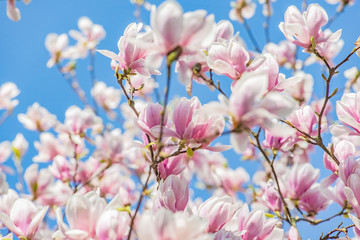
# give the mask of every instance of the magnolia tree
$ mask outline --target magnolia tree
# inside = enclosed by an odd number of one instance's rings
[[[344,44],[341,35],[341,29],[329,30],[330,24],[355,2],[348,0],[326,0],[330,4],[338,4],[337,14],[330,18],[322,6],[316,3],[307,5],[305,0],[301,9],[291,5],[286,9],[283,19],[278,25],[283,35],[281,43],[272,43],[269,25],[273,11],[273,1],[264,0],[257,3],[247,0],[232,1],[229,17],[245,27],[246,32],[239,34],[229,20],[215,21],[215,17],[204,10],[185,12],[176,0],[166,0],[157,7],[145,1],[133,0],[138,21],[128,25],[118,42],[118,51],[99,50],[98,45],[105,37],[105,29],[84,16],[78,20],[78,30],[72,30],[67,34],[48,33],[44,44],[49,53],[47,67],[59,72],[82,102],[81,106],[69,106],[62,121],[37,103],[33,103],[26,112],[17,114],[17,118],[27,130],[39,131],[39,139],[33,143],[38,153],[31,157],[33,162],[26,165],[23,160],[29,144],[20,132],[13,141],[0,142],[0,223],[2,239],[92,239],[189,240],[210,239],[221,240],[300,239],[304,231],[311,231],[313,239],[360,239],[360,162],[357,158],[360,147],[360,71],[355,67],[345,70],[343,64],[360,54],[360,42],[353,38],[346,44],[356,46],[341,59],[334,61]],[[20,92],[13,82],[5,82],[0,87],[0,109],[3,113],[1,124],[13,113],[19,102],[16,98]],[[117,89],[96,78],[94,55],[102,55],[101,61],[107,62],[110,58]],[[82,87],[82,79],[77,78],[76,59],[89,58],[91,63],[89,70],[92,82],[91,99]],[[248,21],[262,5],[266,23],[264,27],[266,45],[261,46]],[[229,163],[222,153],[226,151],[258,164],[257,171],[249,175],[246,162]],[[203,91],[219,97],[216,101],[202,102],[193,89],[198,84],[204,85]],[[14,0],[7,0],[7,15],[16,22],[21,17]],[[189,95],[172,98],[173,86],[178,80]],[[313,95],[314,80],[322,82],[325,90],[318,101]],[[339,90],[332,85],[336,77],[343,74],[347,80]],[[143,7],[150,11],[150,20],[141,22],[140,11]],[[330,220],[331,230],[323,233],[321,225]],[[317,169],[311,164],[321,161],[318,156],[323,156],[323,168]],[[198,192],[205,189],[211,197],[200,199]],[[6,182],[13,174],[18,174],[18,183]],[[241,37],[248,35],[250,41],[247,47]],[[317,70],[312,76],[307,71],[311,65]],[[16,169],[9,167],[11,154]],[[75,45],[69,46],[69,36],[76,41]],[[330,119],[330,112],[335,112],[337,119]],[[339,99],[331,108],[333,96]],[[335,211],[326,211],[333,204]],[[343,225],[344,217],[351,218]]]

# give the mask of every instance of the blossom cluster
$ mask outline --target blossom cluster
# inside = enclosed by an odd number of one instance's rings
[[[201,240],[276,240],[281,239],[300,240],[303,232],[298,223],[303,221],[315,226],[348,215],[353,224],[342,228],[337,223],[327,235],[315,234],[322,240],[351,235],[360,238],[360,168],[359,152],[360,144],[359,71],[355,66],[343,72],[347,80],[343,93],[332,85],[333,79],[360,48],[359,42],[354,39],[355,47],[342,61],[335,59],[344,45],[339,28],[334,32],[327,28],[331,22],[325,9],[318,4],[311,4],[301,11],[295,6],[289,6],[285,12],[283,21],[278,26],[284,38],[280,43],[267,42],[261,49],[253,38],[254,51],[247,45],[230,20],[215,21],[215,16],[203,10],[185,12],[178,1],[167,0],[156,7],[145,1],[131,0],[137,7],[144,6],[151,11],[149,25],[134,22],[129,24],[118,41],[118,53],[97,47],[105,37],[105,29],[84,16],[77,21],[80,31],[72,30],[68,33],[78,43],[69,47],[68,35],[51,33],[45,38],[45,47],[49,52],[48,69],[55,66],[82,102],[83,106],[72,105],[66,110],[63,120],[36,102],[29,106],[26,112],[17,114],[17,119],[27,131],[39,132],[39,139],[33,143],[37,153],[31,157],[31,164],[25,165],[29,143],[21,132],[12,140],[0,142],[0,231],[0,239],[78,239]],[[110,59],[108,68],[114,71],[117,88],[96,78],[92,61],[89,69],[92,83],[90,102],[86,97],[76,73],[75,61],[80,58],[93,58],[97,53],[103,61]],[[17,97],[21,92],[13,82],[0,84],[0,126],[19,104]],[[247,21],[255,14],[257,4],[250,0],[238,0],[230,5],[229,18],[245,25],[251,38],[252,34]],[[255,174],[246,167],[247,163],[234,162],[226,157],[230,151],[257,165]],[[172,84],[178,80],[184,87],[188,96],[171,98]],[[204,102],[194,87],[199,83],[209,94],[218,95],[217,100]],[[322,78],[326,91],[319,100],[313,95],[314,81]],[[258,1],[263,7],[263,14],[268,20],[272,15],[274,1]],[[20,17],[14,1],[8,0],[8,16],[15,21]],[[319,214],[333,205],[341,210],[322,221]],[[339,12],[352,5],[353,1],[329,1],[330,5],[340,3]],[[323,168],[316,168],[314,155],[313,151],[321,151]],[[320,66],[319,77],[308,72],[308,65]],[[15,187],[6,178],[16,173],[19,179]],[[209,197],[202,200],[195,191],[206,191]],[[306,59],[299,58],[299,48],[307,55]],[[15,170],[8,165],[12,156]],[[331,102],[337,95],[339,99],[333,106]]]

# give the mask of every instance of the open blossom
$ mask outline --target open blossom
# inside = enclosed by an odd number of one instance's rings
[[[19,9],[18,8],[17,9],[15,4],[16,0],[7,0],[7,15],[11,20],[15,21],[15,22],[20,20],[21,16]],[[30,0],[23,0],[24,3],[28,4],[32,1]]]
[[[210,198],[204,202],[200,205],[198,211],[198,215],[203,218],[209,220],[208,231],[214,233],[220,230],[227,222],[231,220],[236,211],[238,210],[239,206],[238,204],[234,204],[233,199],[229,196],[225,196],[220,197],[214,196]]]
[[[68,57],[66,50],[66,49],[68,45],[68,36],[65,34],[58,35],[54,33],[51,33],[46,36],[45,42],[45,46],[49,52],[50,54],[50,58],[47,63],[47,67],[50,68],[52,67],[63,59],[67,57]]]
[[[12,111],[13,108],[18,105],[19,101],[15,99],[12,99],[19,95],[20,91],[19,90],[15,84],[11,82],[6,82],[0,86],[0,110],[5,109],[9,111]]]
[[[222,74],[227,76],[233,80],[238,80],[246,69],[246,65],[249,61],[250,57],[247,51],[240,43],[235,40],[231,40],[230,42],[220,43],[214,43],[208,51],[208,64],[210,68],[214,70],[218,74]]]
[[[12,147],[15,154],[15,156],[17,159],[21,159],[26,153],[28,149],[29,144],[28,143],[24,136],[20,133],[19,134],[18,133],[12,143]]]
[[[328,32],[326,33],[321,30],[321,27],[325,25],[328,21],[328,17],[326,11],[318,4],[310,4],[305,12],[302,15],[300,12],[295,6],[290,6],[286,11],[284,17],[284,22],[281,22],[279,26],[285,37],[291,42],[308,50],[312,47],[312,39],[316,45],[321,43],[328,42],[335,42],[339,39],[341,34],[341,30],[336,31],[338,32],[332,33]]]
[[[209,45],[215,36],[215,29],[214,16],[212,15],[206,16],[206,11],[202,10],[184,13],[182,8],[175,0],[167,0],[161,4],[158,8],[153,8],[151,14],[151,27],[154,33],[154,39],[156,46],[156,51],[161,54],[165,55],[177,49],[177,55],[186,54],[193,54]]]
[[[20,114],[18,115],[18,119],[24,126],[26,128],[30,130],[46,131],[57,124],[57,120],[55,115],[49,113],[46,109],[42,107],[36,102],[32,106],[28,108],[28,110],[26,114]]]
[[[264,52],[267,52],[272,54],[275,55],[279,65],[287,68],[291,68],[296,66],[296,45],[288,41],[284,40],[277,44],[271,42],[267,44],[264,48]]]
[[[182,180],[179,176],[173,175],[169,175],[165,180],[160,182],[158,196],[160,203],[160,205],[174,212],[178,211],[182,211],[185,210],[187,204],[189,199],[189,189],[187,181],[184,177]]]
[[[236,21],[244,22],[244,18],[247,19],[251,18],[255,13],[256,6],[255,2],[254,4],[251,0],[237,0],[236,2],[234,1],[230,3],[230,4],[232,8],[229,14],[230,19]]]
[[[98,105],[102,107],[107,111],[117,108],[120,102],[121,98],[121,91],[118,89],[113,88],[115,87],[107,87],[105,83],[100,81],[95,83],[94,87],[92,88],[91,93],[95,100]]]
[[[81,17],[78,21],[78,26],[81,32],[75,30],[71,30],[69,31],[69,35],[73,38],[78,41],[77,45],[75,46],[78,57],[86,57],[88,53],[88,50],[94,50],[101,39],[102,40],[105,36],[106,35],[105,31],[101,25],[95,24],[87,17]]]
[[[39,226],[43,219],[49,207],[44,207],[40,208],[36,207],[31,201],[26,199],[21,198],[16,200],[11,208],[9,215],[0,211],[0,221],[12,232],[19,238],[32,239],[35,235]]]
[[[155,63],[153,58],[151,58],[150,51],[146,48],[142,42],[148,43],[154,41],[150,31],[144,32],[140,32],[144,25],[140,24],[132,23],[125,29],[123,36],[119,39],[118,44],[119,53],[117,54],[107,50],[99,50],[99,52],[112,60],[111,66],[115,69],[117,65],[121,71],[127,72],[131,70],[132,73],[137,73],[141,75],[149,77],[152,74],[160,74],[156,69],[162,62]]]
[[[358,104],[360,97],[360,93],[345,93],[341,99],[341,100],[336,102],[336,112],[340,122],[349,127],[350,127],[358,133],[356,134],[360,134],[360,123],[359,119],[360,117],[360,113],[357,102]]]
[[[169,210],[161,208],[157,212],[153,213],[148,211],[143,214],[137,226],[137,231],[139,240],[185,240],[183,239],[192,240],[198,240],[205,239],[207,227],[207,221],[197,216],[190,216],[184,212],[178,212],[174,213]]]

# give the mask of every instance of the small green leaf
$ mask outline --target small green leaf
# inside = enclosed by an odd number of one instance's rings
[[[187,155],[190,157],[193,157],[194,153],[192,149],[193,148],[188,147],[186,153],[187,151]]]

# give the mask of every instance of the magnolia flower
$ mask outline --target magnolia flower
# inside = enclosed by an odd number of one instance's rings
[[[203,49],[210,44],[214,37],[215,29],[214,16],[212,15],[206,16],[206,11],[200,10],[193,12],[188,12],[184,14],[181,6],[175,0],[167,0],[161,4],[158,8],[153,8],[151,14],[151,27],[154,33],[154,38],[156,46],[156,51],[163,55],[166,55],[173,51],[177,55],[175,58],[183,54],[193,54],[201,49]]]
[[[50,54],[50,58],[47,63],[47,67],[50,68],[61,61],[65,58],[69,57],[67,54],[66,50],[68,43],[68,36],[65,34],[58,35],[54,33],[51,33],[46,36],[45,45]]]
[[[341,100],[336,102],[336,111],[339,121],[345,125],[349,127],[350,127],[358,133],[356,134],[360,134],[360,123],[358,119],[360,118],[360,113],[357,102],[358,104],[360,97],[360,93],[346,93],[342,96]]]
[[[210,68],[214,70],[218,74],[222,74],[227,76],[233,80],[238,80],[246,69],[246,65],[249,61],[250,57],[248,53],[244,47],[238,42],[234,40],[229,41],[231,42],[219,43],[215,43],[209,48],[208,53],[208,64]]]
[[[251,0],[237,0],[236,2],[234,1],[230,3],[230,4],[232,8],[229,14],[230,19],[236,21],[244,22],[244,18],[247,19],[251,18],[255,13],[256,6],[255,2],[254,4]]]
[[[21,17],[20,12],[18,8],[16,8],[15,3],[16,0],[7,0],[7,15],[11,20],[15,21],[15,22],[20,20]],[[30,0],[23,0],[24,3],[28,4],[32,1]]]
[[[26,128],[30,130],[46,131],[57,124],[57,120],[55,115],[49,113],[46,109],[42,107],[36,102],[30,108],[29,106],[26,114],[20,114],[18,115],[18,119],[24,126]]]
[[[346,88],[344,91],[349,93],[351,86],[355,92],[359,92],[360,90],[360,85],[359,80],[358,82],[360,76],[360,72],[358,68],[354,66],[354,67],[351,68],[344,71],[344,75],[347,80],[346,85],[345,83]]]
[[[121,98],[121,91],[118,89],[113,88],[115,87],[107,87],[105,83],[100,81],[98,83],[97,81],[91,91],[91,94],[95,100],[98,105],[102,107],[107,111],[117,108],[120,102]]]
[[[18,100],[14,100],[12,99],[19,95],[20,91],[19,90],[15,84],[11,82],[6,82],[0,86],[0,110],[5,109],[9,111],[12,111],[14,107],[18,105],[19,101]]]
[[[0,211],[0,221],[12,232],[19,238],[31,239],[35,236],[36,232],[44,217],[48,209],[48,207],[37,208],[32,202],[26,199],[21,198],[16,200],[11,209],[9,215]]]
[[[105,36],[106,35],[105,31],[101,25],[95,24],[87,17],[81,17],[78,21],[78,26],[81,32],[79,32],[75,30],[71,30],[69,31],[69,35],[73,38],[78,41],[78,42],[76,46],[79,57],[83,57],[83,58],[87,56],[88,50],[94,50],[101,39],[102,40]]]
[[[169,210],[161,208],[156,213],[152,213],[148,211],[143,214],[137,226],[137,232],[139,240],[198,240],[202,239],[206,236],[207,224],[206,220],[201,218],[197,216],[190,216],[184,212],[178,212],[174,213]]]
[[[188,202],[189,196],[189,189],[187,181],[185,178],[181,178],[175,175],[169,175],[165,180],[160,182],[158,196],[161,207],[162,206],[174,212],[178,211],[182,211],[185,209]]]
[[[16,160],[17,159],[21,159],[26,153],[28,149],[29,144],[28,143],[25,138],[21,133],[18,133],[12,143],[13,152],[14,152]]]
[[[315,49],[310,49],[314,43],[315,45],[327,42],[337,42],[341,35],[341,30],[339,30],[333,34],[329,32],[322,32],[321,27],[325,25],[328,21],[328,17],[326,11],[318,4],[310,4],[305,12],[302,15],[300,12],[295,6],[290,6],[286,11],[284,17],[284,22],[281,22],[279,26],[280,29],[288,40],[293,43],[306,49],[311,51]]]
[[[214,233],[220,230],[227,222],[231,220],[236,211],[238,210],[239,206],[238,204],[234,204],[233,199],[229,196],[224,196],[220,197],[214,196],[210,198],[201,204],[198,209],[198,215],[203,218],[209,220],[208,232]]]
[[[264,52],[267,52],[272,54],[275,55],[279,65],[287,68],[291,68],[296,67],[296,45],[286,40],[283,40],[285,41],[281,41],[279,44],[271,43],[271,42],[267,44],[264,48]]]

